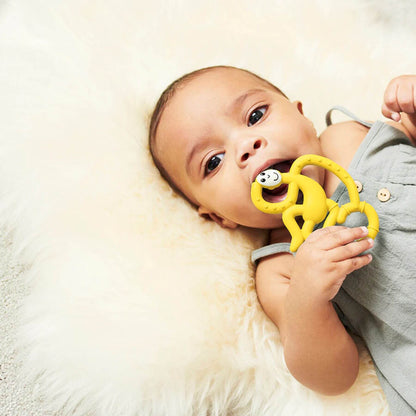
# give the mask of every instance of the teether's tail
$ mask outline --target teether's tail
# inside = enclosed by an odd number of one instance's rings
[[[328,215],[324,223],[323,228],[334,225],[337,223],[337,219],[339,211],[339,207],[337,203],[331,199],[327,199],[326,202],[327,203]]]
[[[344,223],[349,215],[354,212],[358,212],[363,213],[366,215],[368,222],[367,229],[368,227],[368,237],[374,239],[379,231],[379,221],[378,216],[374,208],[368,203],[364,201],[360,201],[358,205],[352,203],[348,203],[343,205],[339,208],[336,206],[330,209],[330,212],[326,219],[323,227]]]
[[[379,221],[378,216],[374,208],[369,204],[363,201],[361,202],[360,203],[360,212],[362,212],[367,216],[368,222],[367,229],[368,227],[368,237],[374,239],[378,233],[379,231]]]

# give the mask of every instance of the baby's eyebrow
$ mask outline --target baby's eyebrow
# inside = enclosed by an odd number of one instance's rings
[[[186,171],[189,176],[191,174],[190,170],[191,162],[195,154],[196,154],[202,150],[207,146],[205,140],[201,140],[194,144],[191,148],[186,157]]]
[[[232,113],[236,109],[242,106],[242,105],[246,99],[253,95],[260,93],[264,93],[265,91],[264,89],[254,88],[256,89],[251,89],[246,91],[235,99],[231,104],[229,108],[229,112]]]

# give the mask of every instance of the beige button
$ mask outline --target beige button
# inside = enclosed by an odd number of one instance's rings
[[[377,196],[378,198],[381,202],[385,202],[389,200],[391,196],[389,189],[383,188],[379,190]]]
[[[360,193],[362,191],[363,187],[362,183],[359,181],[356,180],[354,181],[358,192]]]

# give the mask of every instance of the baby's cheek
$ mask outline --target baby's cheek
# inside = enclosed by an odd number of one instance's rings
[[[247,220],[255,213],[255,206],[251,207],[252,204],[251,201],[247,201],[242,198],[238,195],[229,193],[231,194],[228,194],[225,202],[222,206],[222,214],[229,219],[241,225],[246,225]]]
[[[247,202],[236,196],[236,197],[231,200],[229,204],[229,206],[230,214],[234,215],[236,217],[240,218],[244,218],[249,215],[249,211],[251,211],[251,206]]]

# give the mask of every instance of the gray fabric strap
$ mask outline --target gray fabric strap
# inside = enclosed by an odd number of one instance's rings
[[[274,243],[260,248],[252,251],[251,256],[251,261],[255,264],[262,258],[272,255],[280,253],[287,252],[294,254],[290,250],[290,243]]]
[[[331,115],[334,110],[337,110],[343,113],[352,119],[369,128],[371,128],[373,123],[367,122],[359,118],[348,110],[341,106],[334,106],[327,112],[326,117],[326,122],[327,126],[333,125],[332,124]]]

